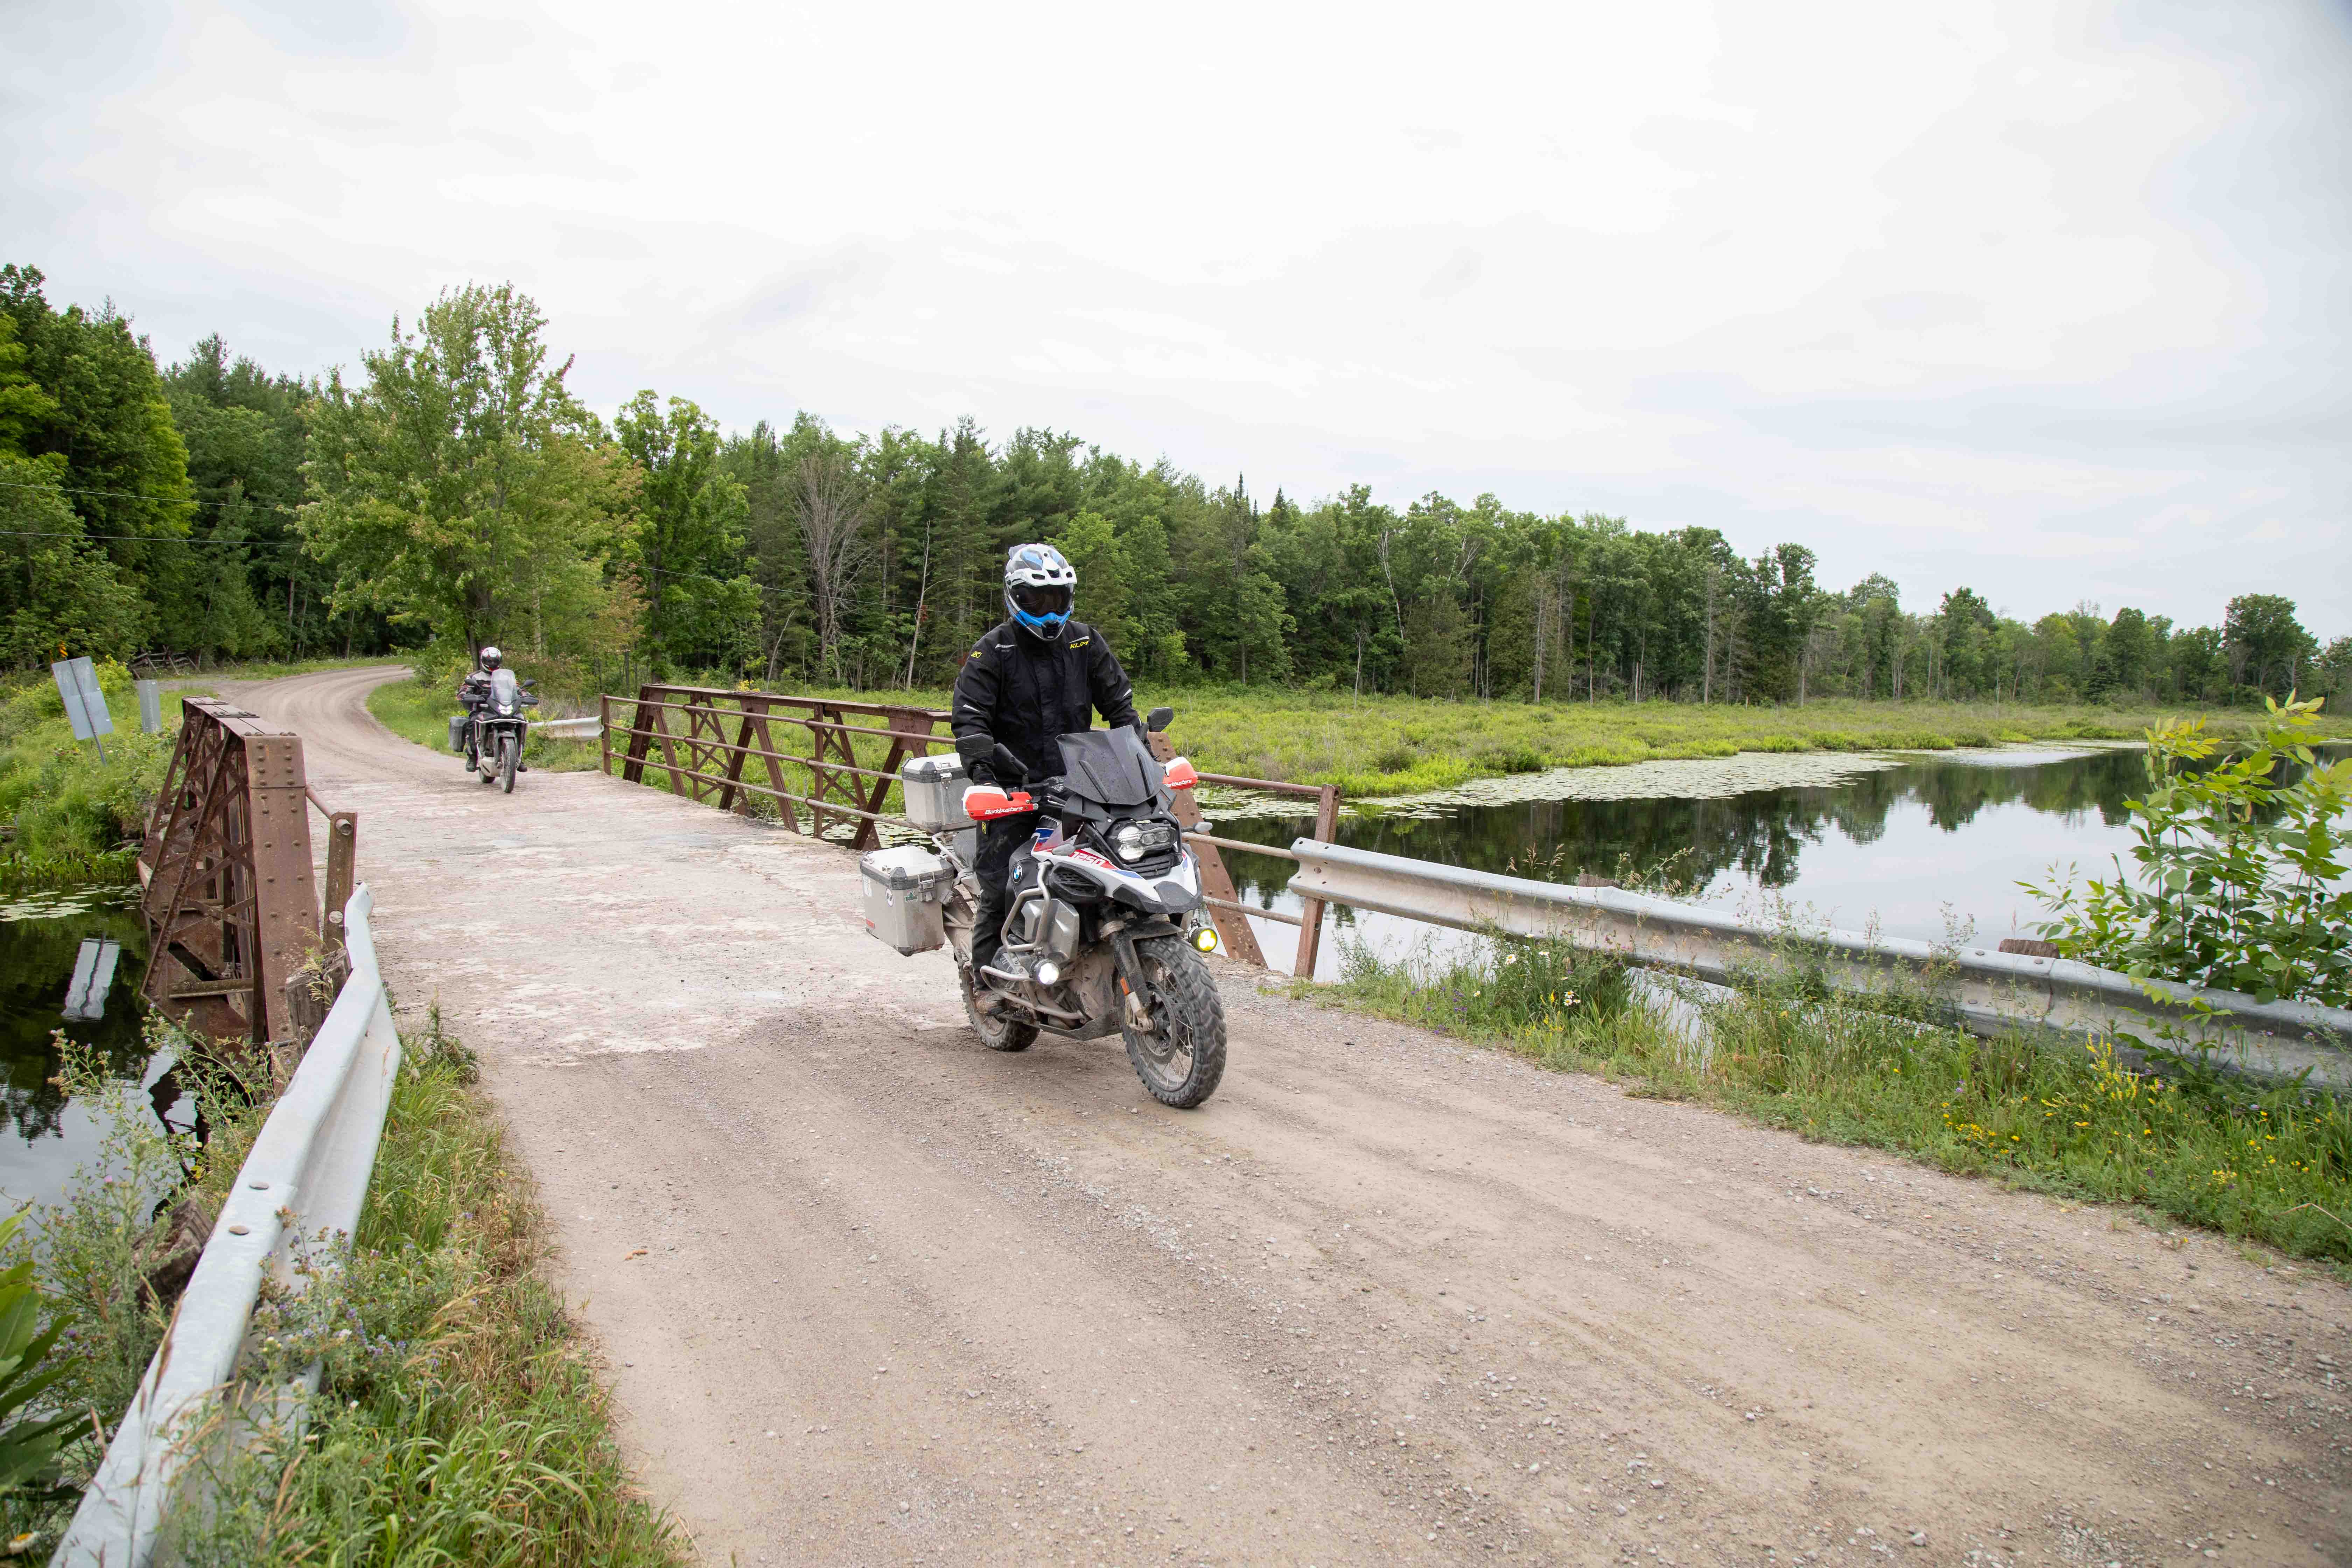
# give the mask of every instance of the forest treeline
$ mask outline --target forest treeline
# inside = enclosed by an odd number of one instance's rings
[[[1711,528],[1651,532],[1599,514],[1548,516],[1432,494],[1401,510],[1374,502],[1366,486],[1309,502],[1129,459],[1047,429],[837,432],[809,413],[729,436],[690,399],[643,392],[607,419],[578,401],[534,302],[508,286],[446,290],[349,372],[313,381],[270,374],[214,337],[164,367],[117,308],[53,307],[36,268],[0,267],[0,660],[19,668],[70,653],[174,652],[226,659],[505,645],[558,689],[611,686],[651,673],[873,689],[944,686],[975,636],[1000,616],[999,572],[1008,544],[1039,537],[1058,543],[1080,572],[1080,616],[1100,626],[1139,679],[1499,699],[1801,702],[1811,698],[2225,702],[2352,685],[2352,637],[2318,646],[2285,595],[2243,595],[2207,627],[2084,604],[2021,622],[1964,586],[1910,608],[1880,574],[1840,592],[1816,582],[1814,552],[1792,542],[1746,558]]]

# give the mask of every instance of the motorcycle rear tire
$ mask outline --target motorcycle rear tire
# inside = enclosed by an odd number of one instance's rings
[[[509,734],[501,737],[499,744],[499,758],[498,770],[502,791],[510,795],[515,785],[520,749],[515,738]]]
[[[1155,937],[1136,942],[1136,953],[1150,993],[1146,1000],[1155,1026],[1150,1035],[1123,1027],[1122,1032],[1129,1059],[1148,1092],[1161,1103],[1179,1109],[1195,1109],[1212,1095],[1221,1080],[1226,1060],[1227,1030],[1221,998],[1200,954],[1181,937]]]
[[[984,1014],[980,1010],[973,978],[959,966],[963,977],[962,988],[970,1026],[984,1046],[992,1050],[1007,1053],[1025,1052],[1035,1041],[1040,1031],[1035,1025],[1014,1017],[1010,1013]]]

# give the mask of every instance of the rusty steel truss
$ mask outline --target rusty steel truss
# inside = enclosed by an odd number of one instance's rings
[[[356,814],[327,812],[307,787],[300,739],[223,700],[184,697],[179,739],[149,821],[139,868],[152,950],[142,988],[152,1003],[200,1034],[264,1042],[294,1038],[304,1009],[299,978],[309,963],[333,964],[342,949],[341,910],[352,891],[356,842]],[[316,804],[328,820],[325,921],[316,877],[309,811]]]

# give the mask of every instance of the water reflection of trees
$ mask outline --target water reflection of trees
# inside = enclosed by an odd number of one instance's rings
[[[73,1039],[97,1045],[115,1071],[136,1075],[147,1060],[135,997],[145,952],[144,934],[134,913],[118,909],[95,909],[75,916],[0,922],[0,1112],[26,1142],[57,1131],[66,1100],[53,1081],[60,1068],[53,1035],[61,1028]],[[67,1022],[61,1013],[82,940],[87,936],[109,936],[123,944],[103,1019]]]
[[[1720,872],[1734,871],[1767,889],[1793,883],[1803,851],[1832,830],[1858,844],[1875,843],[1898,806],[1918,802],[1935,827],[1957,833],[1990,807],[2018,804],[2038,813],[2075,818],[2095,811],[2110,826],[2128,819],[2125,805],[2147,782],[2141,752],[2115,750],[2026,767],[1992,767],[1931,758],[1859,776],[1841,786],[1757,790],[1727,798],[1535,802],[1458,809],[1444,817],[1351,816],[1340,822],[1339,841],[1351,847],[1486,869],[1571,881],[1580,874],[1614,877],[1622,865],[1643,871],[1678,855],[1671,873],[1676,881],[1701,887]],[[1236,854],[1227,860],[1245,895],[1261,903],[1288,879],[1286,863]],[[1310,818],[1243,820],[1217,826],[1220,837],[1282,846],[1312,828]]]

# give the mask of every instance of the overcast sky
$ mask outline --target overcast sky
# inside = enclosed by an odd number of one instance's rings
[[[811,409],[840,428],[1053,426],[1123,453],[1312,500],[1360,481],[1398,505],[1431,489],[1528,509],[1612,511],[1647,530],[1707,523],[1750,553],[1781,539],[1811,545],[1832,587],[1885,570],[1916,608],[1962,582],[2025,618],[2084,599],[2210,623],[2233,593],[2287,593],[2323,637],[2352,629],[2352,4],[1700,5],[1696,5],[1020,6],[618,5],[0,2],[0,258],[39,265],[57,304],[114,299],[168,360],[213,330],[275,371],[349,365],[445,285],[510,279],[540,300],[578,392],[606,411],[642,386],[694,398],[730,428]]]

